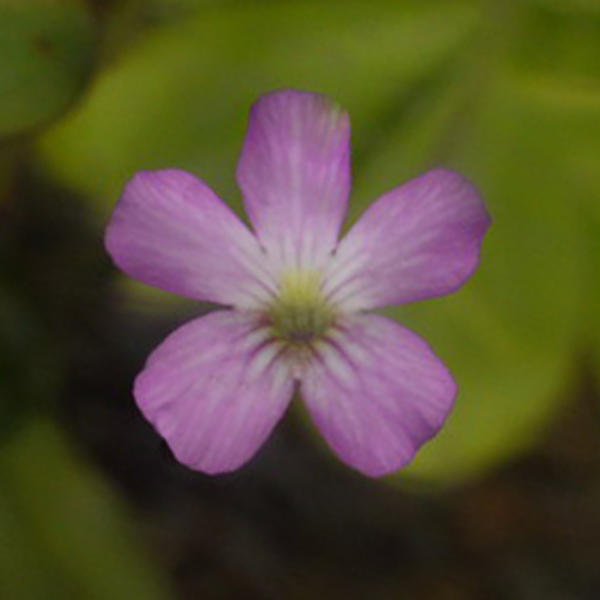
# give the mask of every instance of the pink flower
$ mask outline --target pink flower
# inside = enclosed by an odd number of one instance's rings
[[[476,269],[481,241],[490,221],[475,188],[456,173],[436,169],[390,191],[371,205],[343,239],[338,240],[350,189],[349,116],[321,95],[289,90],[267,94],[253,106],[237,176],[252,229],[248,229],[205,183],[184,171],[170,170],[137,173],[127,185],[108,226],[105,246],[120,269],[145,283],[181,295],[222,305],[223,309],[188,322],[169,336],[151,355],[133,388],[140,410],[167,441],[178,460],[192,468],[212,474],[238,469],[257,452],[285,411],[297,387],[317,427],[343,462],[372,477],[389,473],[410,462],[419,447],[438,432],[452,406],[457,389],[451,375],[423,340],[391,319],[369,312],[377,308],[450,294],[462,285]]]

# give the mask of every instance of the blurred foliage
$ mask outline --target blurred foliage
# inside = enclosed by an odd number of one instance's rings
[[[3,600],[159,600],[167,597],[162,579],[145,561],[143,549],[131,531],[122,507],[113,494],[88,465],[76,457],[56,425],[45,419],[35,418],[18,434],[3,444],[0,459],[0,593]]]
[[[459,169],[480,187],[494,219],[478,274],[455,296],[387,311],[426,337],[455,374],[461,390],[456,407],[441,435],[424,449],[408,472],[435,482],[456,483],[496,466],[536,442],[581,372],[582,356],[600,373],[600,7],[596,0],[446,0],[310,1],[122,0],[0,0],[0,221],[8,222],[23,200],[13,181],[23,162],[43,170],[53,184],[74,190],[93,221],[99,247],[103,225],[125,181],[137,170],[176,166],[198,173],[239,211],[241,206],[233,175],[250,103],[272,88],[293,87],[328,93],[350,112],[353,122],[354,187],[349,222],[381,193],[435,164]],[[74,270],[96,268],[72,246],[45,276],[62,292],[47,300],[23,269],[44,270],[44,261],[28,261],[27,252],[8,252],[4,230],[0,242],[4,257],[0,272],[0,536],[10,543],[0,543],[0,597],[12,600],[39,598],[164,598],[162,585],[145,560],[112,493],[88,465],[76,457],[58,425],[43,417],[55,403],[65,379],[64,343],[43,317],[46,303],[63,312],[62,328],[78,310],[67,302]],[[154,292],[134,285],[125,292],[136,302],[157,302]],[[46,189],[32,191],[54,211],[61,199]],[[75,299],[86,306],[97,280],[90,275],[88,291]]]
[[[83,0],[0,0],[0,111],[0,137],[19,134],[40,126],[64,111],[81,89],[89,74],[94,61],[95,35],[90,10]]]

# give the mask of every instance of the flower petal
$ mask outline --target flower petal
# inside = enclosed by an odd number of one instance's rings
[[[283,361],[279,360],[279,348],[268,341],[269,331],[257,326],[255,321],[245,313],[225,310],[215,312],[190,322],[172,333],[150,356],[145,368],[135,381],[134,395],[142,412],[169,444],[178,460],[194,469],[210,473],[228,472],[237,469],[251,458],[266,439],[283,414],[292,396],[294,384]]]
[[[315,422],[329,444],[344,462],[370,476],[378,476],[390,473],[411,461],[418,448],[438,432],[452,406],[456,391],[456,386],[444,365],[438,360],[424,341],[397,323],[381,316],[371,314],[354,316],[345,320],[329,342],[317,348],[314,360],[302,376],[301,393]]]
[[[350,127],[348,115],[322,95],[285,89],[265,95],[252,107],[247,136],[237,172],[238,181],[243,194],[247,213],[263,245],[286,266],[317,266],[335,247],[339,230],[345,215],[350,185],[350,169],[349,146]]]
[[[348,309],[366,309],[405,303],[447,294],[456,290],[472,275],[478,263],[482,239],[490,223],[490,219],[475,188],[461,176],[453,172],[439,169],[429,172],[386,194],[368,208],[340,244],[328,268],[325,293]]]
[[[203,182],[192,175],[177,169],[137,173],[126,187],[109,223],[106,236],[106,248],[119,268],[142,282],[171,292],[196,299],[247,308],[263,303],[269,297],[270,279],[265,270],[265,258],[258,241],[229,208]]]

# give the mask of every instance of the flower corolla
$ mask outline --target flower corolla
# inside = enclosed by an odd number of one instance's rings
[[[138,172],[126,186],[107,228],[106,247],[119,269],[145,283],[187,297],[220,305],[222,309],[188,322],[169,336],[151,355],[134,384],[134,396],[142,412],[166,440],[180,463],[209,474],[233,471],[253,457],[282,416],[297,389],[317,427],[341,461],[370,476],[386,475],[411,461],[418,448],[438,432],[451,409],[457,388],[449,372],[422,339],[395,321],[372,312],[380,308],[445,295],[458,289],[477,267],[481,242],[490,220],[476,189],[459,174],[441,169],[432,170],[383,195],[370,206],[342,239],[338,237],[346,214],[350,185],[350,128],[348,115],[323,95],[286,89],[265,95],[251,108],[249,127],[236,174],[251,228],[247,227],[201,179],[177,169]]]

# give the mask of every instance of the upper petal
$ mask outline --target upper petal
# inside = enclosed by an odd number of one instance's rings
[[[444,365],[438,360],[424,341],[395,322],[376,314],[354,315],[344,320],[330,341],[317,348],[314,360],[303,374],[301,392],[313,419],[329,444],[344,462],[368,475],[377,476],[390,473],[411,461],[418,448],[438,432],[452,406],[456,391],[456,386]]]
[[[248,132],[238,167],[237,175],[248,215],[263,245],[285,265],[314,266],[335,248],[340,227],[345,215],[350,184],[350,168],[349,145],[350,128],[348,115],[323,95],[291,90],[272,92],[262,97],[251,109]]]
[[[454,172],[438,169],[427,173],[386,194],[369,207],[341,242],[327,273],[326,294],[349,309],[364,309],[405,303],[446,294],[454,291],[470,277],[477,266],[482,239],[490,223],[490,219],[476,190],[467,180]]]
[[[284,412],[292,396],[294,383],[279,355],[278,347],[268,342],[268,332],[261,328],[247,315],[234,311],[218,311],[188,323],[171,334],[150,356],[144,369],[135,382],[134,394],[137,402],[146,417],[166,440],[179,461],[194,469],[210,473],[228,472],[237,469],[252,457],[268,436]]]
[[[241,307],[251,307],[268,297],[272,283],[265,269],[264,255],[256,238],[206,184],[189,173],[177,170],[163,170],[151,172],[140,172],[128,183],[108,225],[105,243],[108,251],[117,265],[129,275],[147,284],[175,293],[197,299]]]

